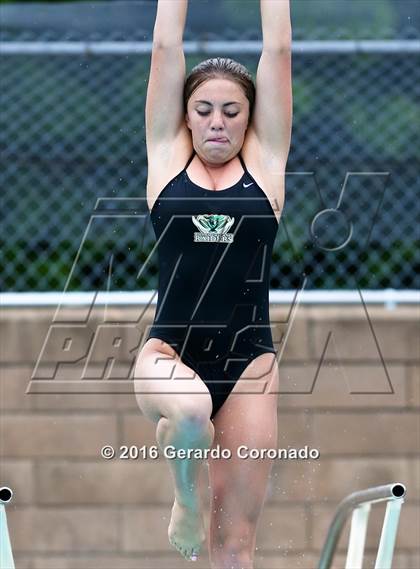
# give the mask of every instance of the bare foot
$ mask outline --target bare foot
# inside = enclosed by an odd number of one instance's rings
[[[193,510],[182,505],[175,499],[172,511],[171,520],[168,529],[168,535],[170,543],[187,559],[195,561],[199,554],[202,545],[205,540],[205,534],[201,511],[199,510]]]

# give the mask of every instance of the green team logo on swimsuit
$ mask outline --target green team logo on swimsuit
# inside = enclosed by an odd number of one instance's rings
[[[218,214],[201,214],[203,215],[192,216],[192,220],[194,224],[200,231],[194,233],[194,242],[233,242],[234,233],[227,233],[236,219],[228,215]]]

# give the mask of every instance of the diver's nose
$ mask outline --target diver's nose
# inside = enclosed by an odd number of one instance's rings
[[[219,130],[224,128],[224,124],[223,117],[222,113],[217,111],[213,113],[211,121],[211,129],[214,130]]]

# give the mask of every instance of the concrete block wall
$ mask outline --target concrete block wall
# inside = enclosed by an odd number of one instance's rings
[[[167,530],[173,498],[171,479],[165,460],[104,460],[99,456],[102,445],[150,446],[155,444],[155,425],[140,414],[133,392],[130,371],[135,346],[141,345],[144,323],[150,324],[154,312],[131,307],[107,307],[107,322],[118,323],[121,342],[110,348],[108,330],[96,334],[105,317],[103,309],[67,308],[60,315],[62,330],[54,330],[61,342],[51,340],[51,326],[56,308],[3,308],[1,327],[1,459],[0,484],[12,487],[15,498],[6,510],[17,569],[178,569],[189,565],[168,543]],[[278,448],[317,448],[321,456],[315,460],[275,460],[257,538],[256,569],[315,569],[330,521],[340,500],[353,491],[397,481],[407,485],[407,497],[402,509],[394,562],[394,569],[417,569],[420,565],[419,539],[420,531],[420,393],[418,335],[419,312],[411,306],[398,306],[390,311],[381,306],[301,306],[293,318],[288,306],[271,306],[274,341],[279,352],[280,392],[278,398]],[[382,503],[372,508],[367,541],[366,567],[373,567],[385,507]],[[335,569],[344,567],[349,527],[347,523],[334,563]],[[207,472],[203,469],[201,489],[208,524]],[[86,358],[70,363],[90,345],[88,373],[83,374]],[[209,567],[206,554],[194,566],[200,569]],[[110,353],[118,358],[113,368],[104,364]],[[56,368],[56,361],[67,362]]]

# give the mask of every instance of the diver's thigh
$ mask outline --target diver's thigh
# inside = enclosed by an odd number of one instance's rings
[[[137,402],[143,414],[153,421],[158,422],[161,417],[173,418],[182,417],[186,415],[211,415],[212,407],[211,397],[208,389],[198,374],[182,361],[171,346],[162,341],[153,342],[149,340],[138,355],[134,372],[134,386]]]

